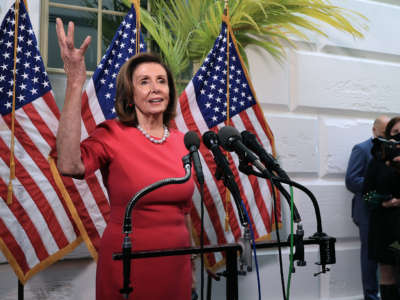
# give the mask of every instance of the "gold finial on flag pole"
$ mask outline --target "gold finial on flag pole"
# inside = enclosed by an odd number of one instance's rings
[[[15,1],[15,11],[14,44],[14,54],[13,77],[13,97],[12,101],[11,122],[11,130],[10,153],[10,171],[8,187],[7,199],[7,203],[9,206],[12,202],[13,192],[13,183],[12,183],[15,178],[15,160],[14,156],[15,142],[15,114],[16,80],[16,65],[17,57],[18,35],[18,31],[19,9],[19,0]]]
[[[228,16],[228,0],[224,0],[224,15],[227,16]]]

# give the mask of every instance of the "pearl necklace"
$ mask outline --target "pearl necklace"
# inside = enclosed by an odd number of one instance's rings
[[[138,124],[137,127],[140,132],[149,140],[153,143],[157,144],[161,144],[164,143],[169,135],[169,131],[167,126],[164,125],[164,131],[163,135],[161,139],[156,139],[151,136]]]

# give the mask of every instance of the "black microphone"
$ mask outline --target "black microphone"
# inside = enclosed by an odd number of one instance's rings
[[[269,177],[270,175],[268,171],[255,154],[246,147],[242,142],[242,138],[237,129],[233,127],[229,126],[225,126],[219,131],[218,136],[220,143],[225,150],[230,151],[234,151],[238,154],[240,159],[247,161],[254,165],[258,170]]]
[[[290,180],[289,176],[287,175],[285,171],[281,169],[279,165],[273,156],[266,151],[261,144],[257,139],[256,135],[248,131],[242,131],[241,135],[243,142],[243,144],[256,153],[269,171],[275,171],[278,175],[278,177],[288,180]],[[291,205],[290,200],[290,195],[283,187],[279,181],[273,182],[279,190],[283,195],[287,201],[289,205]],[[302,220],[295,205],[294,206],[294,222],[298,223]]]
[[[198,151],[200,144],[200,140],[196,132],[192,131],[190,131],[185,134],[184,139],[184,143],[186,147],[189,151],[192,157],[194,166],[199,184],[204,184],[204,177]]]
[[[230,167],[227,159],[220,149],[218,137],[216,133],[212,131],[208,131],[204,133],[202,139],[204,144],[207,148],[211,150],[214,156],[214,160],[217,166],[217,169],[215,177],[219,180],[222,177],[224,185],[230,190],[235,201],[239,215],[240,221],[243,226],[247,221],[241,204],[242,200],[240,195],[240,191],[234,179],[234,175]]]
[[[274,157],[265,150],[261,144],[257,139],[256,135],[247,130],[241,132],[241,135],[243,143],[246,146],[257,155],[269,170],[274,171],[278,174],[279,177],[286,179],[290,179],[284,170],[281,169],[278,163]]]
[[[217,172],[216,176],[218,180],[219,180],[222,174],[225,174],[225,176],[232,176],[233,178],[233,174],[231,170],[228,162],[227,159],[220,149],[218,137],[216,133],[212,131],[206,131],[208,132],[204,133],[202,139],[204,144],[207,148],[211,150],[214,156],[214,161],[215,161],[218,168],[217,167]]]
[[[217,173],[222,173],[223,180],[224,184],[231,192],[235,202],[238,212],[241,223],[245,228],[243,238],[240,238],[239,243],[242,248],[242,252],[240,258],[241,266],[241,270],[245,265],[250,273],[252,269],[252,253],[250,226],[247,222],[242,204],[242,200],[240,195],[240,191],[234,179],[234,176],[227,159],[220,149],[218,137],[216,133],[212,131],[207,131],[209,132],[204,133],[202,138],[203,142],[207,148],[211,150],[214,156],[214,160],[217,166]],[[216,175],[218,180],[220,176]]]

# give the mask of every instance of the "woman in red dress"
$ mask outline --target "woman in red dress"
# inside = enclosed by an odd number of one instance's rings
[[[66,36],[61,20],[57,19],[57,34],[67,79],[66,93],[57,136],[58,169],[64,175],[82,179],[100,168],[109,197],[111,209],[110,218],[101,240],[96,277],[96,300],[124,299],[119,291],[123,284],[122,261],[112,261],[112,253],[120,252],[123,239],[122,226],[126,205],[135,193],[147,186],[159,180],[172,177],[183,177],[185,172],[181,160],[188,152],[184,146],[183,134],[167,127],[175,115],[176,97],[172,74],[157,56],[149,54],[139,54],[127,61],[121,69],[117,78],[116,111],[119,119],[109,120],[99,124],[93,133],[81,143],[81,96],[86,77],[84,54],[90,42],[88,36],[78,50],[73,44],[74,32],[73,23],[69,23]],[[131,237],[133,250],[142,250],[176,248],[190,246],[191,241],[190,218],[189,213],[194,186],[191,180],[183,184],[165,186],[150,193],[138,201],[132,213],[133,227]],[[155,258],[137,259],[131,261],[131,279],[133,290],[128,299],[139,300],[143,299],[156,300],[161,299],[188,300],[191,294],[192,278],[190,255]]]

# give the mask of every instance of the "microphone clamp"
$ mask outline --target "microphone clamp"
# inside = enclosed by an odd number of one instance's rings
[[[331,264],[336,264],[335,247],[336,238],[332,237],[329,236],[324,233],[316,233],[310,238],[317,240],[319,245],[320,255],[320,262],[315,264],[320,265],[321,265],[322,269],[322,271],[314,274],[314,276],[320,275],[321,273],[325,273],[331,270],[325,266]]]
[[[243,237],[240,238],[238,242],[242,248],[242,250],[240,258],[240,269],[243,273],[252,271],[252,241],[251,234],[249,226],[251,225],[247,224],[244,227],[244,232]],[[246,268],[246,270],[243,269]]]

